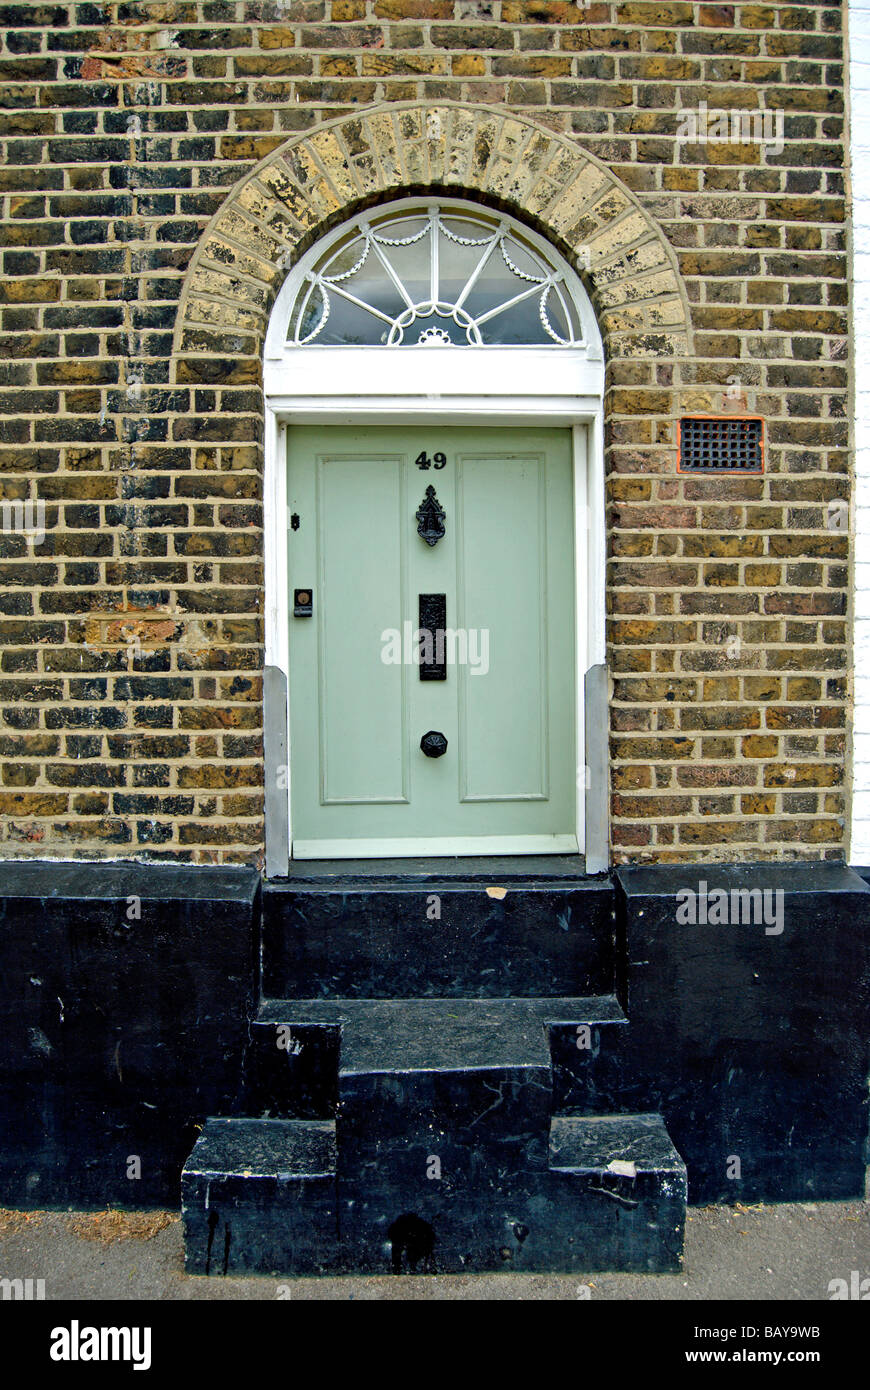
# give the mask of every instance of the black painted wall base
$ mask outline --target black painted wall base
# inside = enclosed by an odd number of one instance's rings
[[[587,1020],[589,1046],[577,1047],[576,1019],[551,1032],[553,1113],[571,1118],[658,1112],[686,1165],[690,1202],[846,1198],[863,1196],[867,1146],[867,1077],[870,1070],[870,890],[859,873],[834,863],[750,866],[662,866],[619,870],[611,880],[579,883],[571,912],[565,875],[537,884],[524,905],[520,877],[499,873],[506,897],[490,898],[485,871],[445,880],[443,928],[419,913],[410,891],[437,892],[438,876],[427,873],[414,882],[368,878],[367,896],[340,910],[341,886],[334,873],[307,885],[329,909],[318,922],[310,898],[266,911],[265,956],[272,988],[286,998],[391,994],[467,997],[615,996],[622,1009]],[[178,1206],[182,1165],[208,1116],[283,1117],[270,1074],[250,1066],[269,1016],[257,1017],[261,890],[257,876],[247,869],[55,863],[0,863],[0,1202],[14,1206]],[[684,891],[706,884],[707,903],[716,891],[758,887],[780,897],[782,923],[678,921]],[[297,1089],[303,1119],[324,1120],[338,1101],[336,1033],[319,1027],[327,1052]],[[268,887],[264,899],[308,889],[288,882]]]
[[[870,1072],[870,889],[858,874],[842,864],[791,864],[630,867],[617,872],[620,920],[624,925],[627,1029],[599,1055],[591,1095],[577,1094],[579,1109],[613,1100],[616,1109],[659,1109],[688,1167],[690,1200],[695,1203],[863,1198],[868,1154],[868,1076]],[[697,894],[694,924],[687,889]],[[751,901],[734,896],[742,891],[764,895]]]
[[[206,1114],[232,1111],[241,1101],[243,1056],[256,997],[260,884],[252,870],[207,867],[29,863],[0,863],[0,1203],[20,1207],[177,1207],[180,1170]]]

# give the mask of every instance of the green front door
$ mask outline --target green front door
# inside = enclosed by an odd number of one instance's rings
[[[574,523],[571,433],[564,429],[294,426],[288,430],[289,655],[292,852],[298,858],[576,851],[577,796]]]

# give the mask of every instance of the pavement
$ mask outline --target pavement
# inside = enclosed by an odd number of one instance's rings
[[[679,1275],[538,1275],[503,1273],[493,1275],[290,1278],[191,1277],[184,1274],[181,1222],[177,1212],[23,1212],[0,1209],[0,1279],[43,1279],[45,1300],[304,1300],[308,1301],[565,1300],[831,1300],[831,1280],[845,1280],[848,1287],[870,1276],[870,1202],[817,1203],[691,1208],[687,1218],[684,1269]]]

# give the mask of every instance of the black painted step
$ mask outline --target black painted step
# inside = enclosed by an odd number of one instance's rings
[[[661,1115],[645,1113],[613,1116],[554,1116],[550,1128],[549,1167],[553,1186],[548,1214],[552,1223],[545,1236],[556,1268],[615,1270],[642,1272],[677,1272],[681,1269],[687,1192],[686,1166],[672,1143]]]
[[[593,1272],[599,1270],[674,1272],[680,1269],[686,1192],[686,1171],[657,1114],[614,1117],[554,1117],[550,1131],[548,1164],[543,1171],[505,1171],[500,1188],[450,1184],[446,1175],[399,1189],[373,1181],[362,1187],[335,1172],[334,1134],[331,1125],[269,1120],[209,1121],[182,1175],[187,1272],[207,1274],[244,1273],[410,1272],[435,1273],[508,1270]]]
[[[510,1129],[530,1095],[517,1097],[503,1080],[497,1088],[479,1096],[483,1105],[474,1120],[489,1117],[488,1124],[412,1126],[372,1151],[359,1142],[346,1153],[341,1118],[338,1125],[339,1206],[342,1237],[357,1269],[374,1272],[381,1268],[400,1219],[406,1217],[411,1244],[400,1254],[403,1269],[431,1242],[431,1256],[419,1263],[430,1272],[459,1272],[463,1270],[595,1271],[676,1272],[681,1266],[687,1183],[685,1168],[658,1115],[547,1118],[543,1162],[531,1146],[511,1145]],[[379,1126],[385,1113],[382,1106],[376,1109]]]
[[[247,1070],[249,1083],[247,1104],[252,1113],[280,1116],[328,1117],[336,1113],[341,1075],[343,1093],[351,1094],[353,1076],[394,1074],[407,1080],[408,1073],[468,1073],[474,1071],[535,1069],[548,1074],[540,1082],[548,1087],[551,1056],[558,1056],[563,1070],[575,1067],[582,1075],[602,1030],[623,1028],[627,1021],[614,995],[562,998],[353,1000],[266,1000],[253,1026]]]
[[[667,1172],[685,1178],[685,1167],[670,1139],[661,1116],[657,1114],[574,1116],[555,1115],[551,1122],[549,1157],[550,1168],[580,1175],[585,1174],[635,1177],[646,1172]]]
[[[606,994],[614,989],[615,953],[615,893],[608,879],[531,875],[519,879],[507,872],[460,880],[451,876],[363,879],[348,873],[265,884],[263,896],[263,994],[268,997],[330,998],[487,997],[491,998]]]
[[[417,863],[296,866],[289,880],[265,886],[262,955],[264,1001],[253,1024],[245,1062],[247,1119],[209,1120],[183,1172],[183,1190],[188,1269],[201,1272],[448,1272],[496,1270],[679,1269],[686,1190],[685,1169],[658,1115],[596,1113],[597,1098],[623,1080],[620,1058],[627,1021],[615,993],[617,964],[615,894],[609,880],[578,877],[576,857],[562,862]],[[630,1096],[621,1093],[618,1109],[630,1109]]]
[[[186,1268],[189,1273],[224,1274],[233,1271],[320,1272],[337,1251],[336,1139],[334,1122],[260,1119],[208,1119],[182,1172],[182,1206]]]
[[[547,854],[543,855],[454,856],[337,860],[291,860],[287,876],[269,880],[277,888],[303,884],[391,882],[398,884],[433,882],[447,880],[484,882],[576,880],[607,882],[607,875],[586,876],[584,857],[578,854]]]

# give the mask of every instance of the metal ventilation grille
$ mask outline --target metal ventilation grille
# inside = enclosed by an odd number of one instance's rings
[[[763,472],[763,447],[762,420],[758,418],[737,418],[685,417],[680,420],[679,433],[679,471],[724,471]]]

